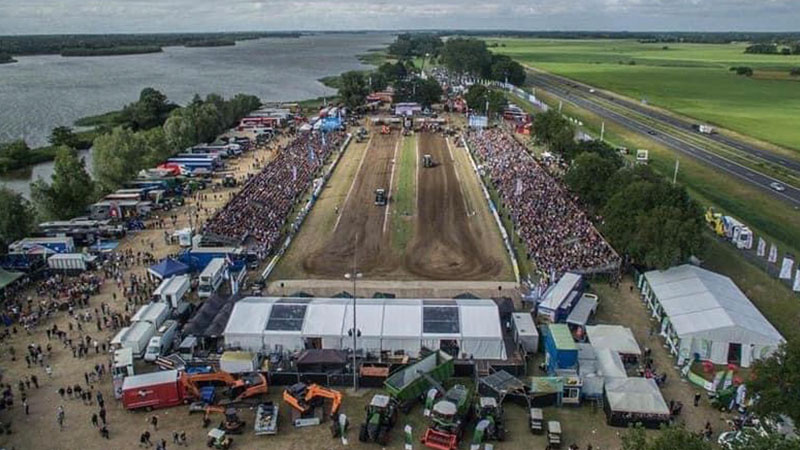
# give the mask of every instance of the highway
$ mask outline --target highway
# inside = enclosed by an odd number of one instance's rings
[[[676,135],[666,133],[630,116],[621,114],[607,107],[591,97],[597,96],[606,101],[610,100],[623,107],[669,126],[692,130],[692,124],[627,101],[598,92],[590,93],[591,87],[563,78],[540,72],[529,72],[528,82],[538,89],[542,89],[565,101],[596,114],[603,118],[617,123],[633,131],[646,135],[650,139],[680,153],[684,154],[738,178],[765,191],[774,197],[783,201],[796,208],[800,208],[800,189],[705,149]],[[800,163],[751,146],[726,136],[715,134],[706,137],[745,152],[756,158],[767,160],[792,170],[800,171]],[[769,185],[776,182],[784,186],[785,190],[781,192],[774,189]]]

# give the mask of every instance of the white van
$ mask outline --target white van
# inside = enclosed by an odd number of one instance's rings
[[[148,344],[144,357],[146,361],[154,362],[159,357],[171,350],[178,328],[177,322],[173,320],[167,320],[158,330],[155,336],[151,337]]]

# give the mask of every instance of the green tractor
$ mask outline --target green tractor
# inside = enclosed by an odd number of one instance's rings
[[[478,450],[481,444],[487,441],[504,441],[506,436],[506,431],[504,421],[504,413],[502,407],[494,397],[480,397],[475,407],[475,412],[478,422],[475,428],[472,441],[471,450]]]
[[[421,442],[425,446],[438,450],[457,450],[464,433],[465,428],[472,410],[472,391],[464,385],[458,384],[447,391],[443,397],[432,406],[431,423],[422,437]]]
[[[366,419],[365,423],[361,424],[359,432],[359,441],[364,442],[375,442],[382,446],[388,445],[390,431],[396,423],[397,417],[397,402],[387,395],[381,394],[375,394],[366,408]]]

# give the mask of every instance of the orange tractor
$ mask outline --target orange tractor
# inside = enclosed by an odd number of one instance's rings
[[[283,401],[292,407],[292,422],[298,427],[321,424],[321,419],[316,413],[317,409],[323,407],[326,400],[331,400],[330,414],[331,422],[331,433],[334,438],[342,436],[346,431],[348,426],[346,417],[338,415],[343,396],[341,392],[314,384],[297,383],[285,389],[283,393]]]

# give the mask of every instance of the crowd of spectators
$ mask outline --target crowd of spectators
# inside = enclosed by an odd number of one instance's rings
[[[613,269],[619,265],[619,257],[593,226],[586,213],[579,208],[575,198],[528,153],[527,149],[506,132],[499,129],[471,130],[465,136],[471,150],[477,154],[482,164],[482,169],[490,178],[518,234],[523,240],[529,252],[528,258],[534,261],[538,269],[552,282],[567,271],[601,271]]]
[[[238,194],[237,194],[207,222],[203,232],[242,243],[252,239],[252,249],[262,256],[268,255],[274,248],[281,236],[282,230],[292,209],[318,175],[329,154],[340,146],[344,139],[345,134],[339,131],[324,133],[300,133],[295,139],[279,152],[275,159],[256,175],[250,178]]]

